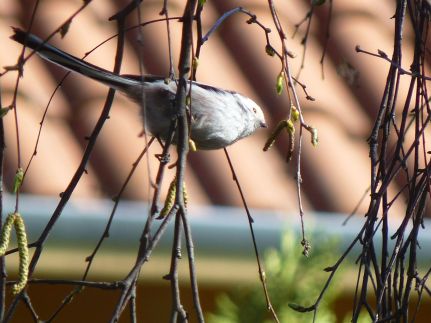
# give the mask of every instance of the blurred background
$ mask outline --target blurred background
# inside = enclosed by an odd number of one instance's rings
[[[349,228],[341,226],[345,216],[353,211],[367,190],[370,175],[367,138],[372,128],[389,66],[385,61],[355,52],[355,46],[374,52],[380,50],[392,55],[394,2],[390,1],[337,1],[333,8],[329,39],[327,38],[328,4],[315,8],[305,48],[303,43],[307,22],[295,27],[308,14],[310,1],[277,2],[281,21],[286,32],[289,50],[297,56],[289,61],[293,70],[315,101],[307,100],[305,92],[297,86],[306,122],[319,130],[319,146],[311,146],[309,133],[304,133],[301,158],[302,190],[306,226],[312,243],[318,243],[338,237],[340,247],[347,245],[359,227],[368,206],[367,197],[360,203]],[[215,86],[237,91],[252,98],[263,108],[269,127],[231,146],[228,150],[248,203],[257,219],[255,224],[262,253],[270,247],[279,248],[286,228],[298,233],[300,223],[295,177],[297,172],[297,143],[292,162],[286,163],[288,135],[279,137],[271,150],[263,152],[262,148],[271,131],[287,114],[290,104],[285,91],[279,96],[276,92],[276,80],[281,68],[279,60],[265,53],[265,35],[257,25],[247,25],[248,16],[236,14],[225,21],[202,48],[196,80]],[[111,198],[117,195],[134,162],[147,143],[140,135],[143,129],[137,106],[117,93],[110,116],[99,137],[85,174],[74,191],[73,198],[53,235],[36,275],[46,277],[79,278],[85,265],[84,259],[91,251],[101,234],[112,207]],[[258,284],[257,268],[253,260],[250,238],[241,200],[223,150],[190,152],[186,173],[192,228],[197,235],[196,249],[201,259],[203,305],[215,310],[215,294],[241,284]],[[89,136],[101,112],[108,88],[78,75],[69,75],[53,98],[44,121],[37,153],[25,178],[21,205],[31,233],[36,238],[51,214],[79,164]],[[159,162],[154,156],[162,151],[156,143],[142,161],[125,191],[112,235],[94,268],[94,279],[109,280],[122,278],[134,260],[139,233],[147,212],[147,202],[152,193],[150,179],[154,180]],[[33,154],[41,120],[50,98],[65,71],[35,56],[25,63],[23,77],[20,81],[17,101],[21,157],[24,168]],[[116,32],[116,24],[107,20],[129,2],[124,0],[92,2],[74,18],[64,39],[57,35],[49,42],[79,58]],[[121,73],[139,74],[140,57],[144,73],[169,76],[168,42],[165,21],[144,26],[141,44],[137,41],[137,31],[128,32]],[[27,30],[37,2],[28,0],[2,0],[0,4],[0,37],[4,46],[0,53],[1,67],[15,65],[23,47],[9,39],[12,25]],[[147,322],[164,322],[157,305],[169,308],[169,284],[160,278],[168,271],[170,242],[167,237],[144,277],[143,292],[150,296],[146,309],[156,315]],[[42,38],[47,37],[82,6],[82,0],[44,0],[39,3],[31,32]],[[280,48],[267,4],[259,0],[241,1],[212,0],[207,2],[202,16],[204,33],[226,11],[240,5],[255,14],[260,22],[274,31],[270,35],[274,49]],[[4,117],[6,142],[4,190],[11,193],[17,163],[17,149],[15,123],[12,112]],[[109,70],[113,68],[116,42],[115,38],[90,54],[85,60]],[[18,73],[10,72],[0,78],[3,107],[11,103]],[[141,7],[142,22],[161,18],[162,1],[146,1]],[[181,24],[174,20],[170,23],[174,66],[178,65]],[[101,291],[90,290],[74,313],[92,311],[95,316],[90,322],[98,322],[93,294]],[[61,299],[70,288],[54,286],[44,290],[32,285],[33,293],[49,293]],[[170,0],[169,16],[181,16],[184,2]],[[406,30],[404,47],[406,63],[411,59],[410,32]],[[345,314],[350,303],[339,294],[337,309]],[[174,171],[169,169],[161,193],[165,196]],[[400,198],[394,214],[394,223],[405,208]],[[49,312],[49,307],[41,298],[39,308]],[[131,15],[128,26],[137,24],[137,15]],[[6,199],[8,210],[13,210],[14,200]],[[401,81],[400,96],[404,95],[407,87]],[[326,55],[322,66],[321,57],[326,45]],[[301,238],[298,234],[294,243],[298,246]],[[105,303],[115,302],[115,295]],[[300,247],[294,251],[301,257]],[[185,294],[189,293],[185,282]]]

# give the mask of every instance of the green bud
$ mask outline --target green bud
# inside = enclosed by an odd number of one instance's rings
[[[263,149],[263,151],[266,151],[270,149],[274,143],[276,138],[284,128],[287,128],[287,120],[284,119],[279,122],[276,127],[267,140]]]
[[[267,44],[265,47],[265,50],[268,55],[272,57],[275,55],[275,51],[273,47],[271,45]]]
[[[199,59],[197,57],[193,57],[192,62],[192,67],[194,71],[196,71],[199,64]]]
[[[197,150],[197,148],[195,142],[191,139],[189,139],[189,147],[191,152],[196,152]]]
[[[311,142],[314,147],[317,147],[319,139],[318,138],[318,131],[315,127],[311,128],[310,133],[311,131]]]
[[[14,180],[13,191],[15,193],[17,193],[21,186],[23,181],[24,176],[24,172],[22,168],[18,168],[18,169],[16,172]]]
[[[3,118],[11,109],[11,107],[7,107],[5,108],[1,108],[0,111],[0,118]]]
[[[287,120],[286,127],[287,131],[291,134],[292,134],[296,131],[295,130],[292,120]]]
[[[300,115],[300,114],[297,108],[293,105],[291,107],[291,118],[293,122],[295,122],[299,119]]]
[[[191,97],[192,96],[188,95],[187,94],[185,102],[186,106],[190,107],[191,105]]]
[[[281,95],[283,89],[284,73],[285,72],[280,72],[280,73],[277,78],[276,85],[276,90],[278,95]]]

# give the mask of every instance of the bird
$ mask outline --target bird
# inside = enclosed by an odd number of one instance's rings
[[[18,28],[12,27],[14,32],[11,39],[35,51],[40,57],[65,69],[77,73],[104,84],[123,93],[133,101],[139,105],[145,131],[165,142],[169,134],[171,125],[178,114],[175,108],[175,99],[177,88],[177,80],[167,81],[166,77],[150,75],[119,75],[87,62],[63,51],[37,37]],[[191,93],[191,98],[188,109],[190,122],[190,138],[198,150],[212,150],[224,148],[252,134],[258,129],[267,127],[263,111],[260,106],[251,99],[237,92],[223,89],[194,81],[190,81],[187,86]],[[174,136],[174,144],[176,140]]]

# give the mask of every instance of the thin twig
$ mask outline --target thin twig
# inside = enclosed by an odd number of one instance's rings
[[[203,323],[204,321],[204,317],[200,302],[197,277],[197,272],[195,266],[194,246],[192,238],[190,225],[186,215],[186,210],[180,210],[183,224],[186,241],[186,245],[188,258],[189,270],[193,300],[195,311],[197,315],[198,322]]]
[[[172,302],[170,322],[173,323],[177,322],[179,314],[180,318],[180,322],[187,322],[187,314],[182,305],[181,302],[178,273],[178,262],[181,257],[181,224],[182,220],[178,211],[175,216],[175,222],[174,231],[173,244],[171,252],[171,262],[170,271],[166,279],[169,279],[171,286],[171,294]]]
[[[254,221],[252,217],[238,178],[236,174],[235,169],[233,165],[227,150],[228,149],[224,148],[225,155],[232,173],[233,179],[236,184],[241,197],[242,202],[247,215],[254,251],[256,259],[258,265],[259,277],[261,281],[267,305],[268,310],[272,316],[275,322],[279,322],[276,312],[272,305],[266,283],[266,278],[264,269],[263,264],[260,259],[257,243],[253,226]]]
[[[4,125],[3,118],[0,118],[0,233],[3,226],[3,200],[4,196],[3,195],[4,189],[3,185],[4,171],[5,147],[5,138]],[[6,266],[6,257],[2,256],[0,259],[0,321],[2,321],[5,313],[6,299],[6,281],[7,277]],[[3,107],[1,81],[0,83],[0,107]]]

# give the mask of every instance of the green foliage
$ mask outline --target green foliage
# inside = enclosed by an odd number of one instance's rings
[[[302,246],[297,242],[301,239],[290,233],[286,233],[283,237],[280,250],[271,250],[266,253],[264,261],[268,287],[272,303],[281,322],[297,323],[304,322],[313,322],[313,312],[300,313],[290,308],[288,304],[297,304],[303,306],[311,306],[319,295],[329,274],[322,269],[333,264],[339,254],[336,241],[330,241],[313,245],[313,251],[308,258],[302,255]],[[261,322],[267,323],[272,322],[267,310],[264,294],[261,285],[240,287],[229,295],[221,295],[217,300],[217,312],[208,315],[208,323],[238,323]],[[336,322],[336,318],[329,305],[342,290],[329,287],[318,309],[316,323]],[[336,286],[341,274],[337,273],[331,285]]]

